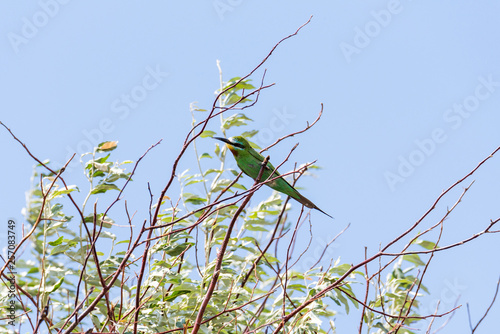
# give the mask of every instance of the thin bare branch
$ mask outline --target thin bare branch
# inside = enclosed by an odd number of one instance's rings
[[[320,119],[322,115],[323,111],[323,103],[321,103],[321,108],[318,116],[310,125],[308,121],[307,124],[305,128],[301,130],[292,133],[284,136],[276,140],[275,142],[261,150],[260,149],[260,153],[262,153],[273,147],[283,140],[287,138],[292,137],[298,134],[300,134],[308,130],[316,124]]]
[[[472,334],[476,332],[477,329],[481,323],[486,317],[494,304],[496,300],[499,291],[500,283],[500,277],[497,282],[496,289],[492,300],[489,306],[481,318],[478,322],[474,327],[472,327],[471,320],[470,310],[469,307],[469,303],[467,303],[467,309],[469,322]]]

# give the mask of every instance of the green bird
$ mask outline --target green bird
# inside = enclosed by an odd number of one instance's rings
[[[247,175],[256,180],[258,176],[265,158],[259,153],[251,147],[247,140],[240,136],[236,136],[228,139],[217,137],[212,138],[225,142],[227,146],[232,153],[236,161],[239,168]],[[283,178],[278,178],[265,184],[273,189],[291,197],[300,203],[309,208],[315,209],[319,211],[333,219],[333,217],[324,212],[308,199],[302,195],[291,185]],[[271,163],[269,161],[262,172],[261,181],[264,181],[268,179],[272,173],[272,178],[280,176]]]

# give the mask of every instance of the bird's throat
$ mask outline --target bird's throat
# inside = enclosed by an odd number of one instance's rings
[[[226,144],[226,145],[235,157],[238,156],[238,150],[235,149],[235,147],[229,144]]]

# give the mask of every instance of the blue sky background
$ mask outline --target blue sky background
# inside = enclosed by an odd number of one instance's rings
[[[163,143],[148,155],[129,190],[129,205],[144,213],[149,199],[146,184],[149,180],[156,195],[162,189],[191,122],[189,104],[197,100],[199,108],[210,108],[219,82],[216,60],[220,59],[225,79],[246,74],[261,61],[277,41],[293,32],[313,14],[312,22],[294,38],[281,45],[268,61],[266,81],[277,85],[263,92],[257,105],[246,112],[255,121],[250,128],[266,129],[259,142],[266,145],[287,133],[302,129],[308,121],[313,121],[324,102],[324,118],[306,134],[287,140],[269,152],[273,161],[281,161],[296,142],[301,143],[282,171],[291,170],[295,161],[301,163],[317,159],[322,168],[315,178],[303,178],[300,183],[305,195],[336,218],[333,222],[318,212],[312,212],[317,247],[351,223],[351,227],[332,247],[326,256],[355,264],[363,259],[365,245],[371,254],[410,226],[429,208],[440,193],[471,170],[499,146],[500,50],[498,42],[500,2],[492,1],[318,1],[153,1],[144,2],[43,0],[39,1],[5,1],[0,3],[0,55],[1,121],[8,125],[37,157],[63,163],[71,152],[82,153],[102,140],[119,140],[119,147],[113,158],[136,160],[146,149],[163,137]],[[432,293],[421,306],[432,313],[437,299],[441,299],[441,311],[450,310],[458,297],[462,306],[441,333],[467,332],[468,324],[465,303],[469,302],[474,322],[478,320],[490,302],[500,271],[496,255],[500,250],[497,235],[487,235],[464,246],[435,256],[424,282]],[[471,180],[446,196],[421,229],[432,225],[455,203],[464,186],[476,180],[463,201],[446,222],[442,245],[460,241],[484,229],[490,220],[500,217],[500,161],[494,156]],[[2,153],[0,217],[3,222],[12,217],[20,223],[33,162],[4,129],[0,131]],[[339,332],[352,332],[359,324],[358,310],[345,317],[341,308],[337,320]],[[494,332],[498,327],[495,316],[500,310],[498,303],[479,329],[479,333]],[[76,163],[64,176],[69,183],[81,183],[82,174]],[[200,142],[200,151],[213,152],[214,141],[208,138]],[[180,170],[193,167],[193,152],[182,162]],[[124,103],[123,95],[135,94],[135,101]],[[439,318],[433,328],[437,329],[443,320]],[[261,189],[265,198],[271,190]],[[215,122],[210,130],[219,131]]]

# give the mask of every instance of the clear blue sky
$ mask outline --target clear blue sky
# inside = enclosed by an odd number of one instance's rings
[[[266,55],[274,44],[315,15],[310,23],[299,35],[283,44],[268,61],[266,81],[277,85],[263,93],[257,106],[247,111],[257,129],[268,129],[260,139],[263,144],[303,127],[307,121],[314,120],[323,102],[325,107],[323,120],[307,134],[289,140],[270,152],[272,161],[281,161],[296,142],[301,142],[292,159],[300,163],[316,159],[323,168],[316,178],[305,178],[301,184],[307,197],[335,217],[334,223],[314,211],[313,222],[318,244],[351,223],[351,227],[337,242],[328,255],[352,264],[362,260],[365,245],[371,253],[408,227],[430,207],[440,192],[462,177],[500,145],[500,65],[500,49],[498,41],[500,3],[493,1],[328,1],[249,1],[237,0],[121,2],[44,0],[36,1],[5,1],[0,3],[0,58],[1,118],[38,157],[62,163],[71,151],[81,153],[101,140],[119,140],[119,148],[114,159],[136,159],[151,145],[163,137],[163,143],[148,156],[134,182],[137,206],[147,205],[146,181],[150,181],[156,194],[161,190],[190,123],[189,103],[197,101],[200,108],[209,108],[218,85],[217,58],[221,61],[225,78],[244,75]],[[459,294],[462,307],[441,333],[467,332],[468,324],[465,303],[469,301],[475,322],[484,311],[494,291],[500,271],[496,255],[500,252],[498,235],[487,235],[465,246],[441,253],[434,260],[424,282],[433,293],[422,306],[432,312],[437,298],[442,300],[442,310],[450,310]],[[499,218],[500,160],[496,156],[477,173],[473,187],[446,223],[443,245],[461,240],[485,228],[490,219]],[[9,216],[22,223],[22,210],[33,162],[5,131],[0,129],[0,141],[2,149],[0,219],[5,222]],[[460,196],[462,186],[445,198],[422,230],[435,222]],[[360,319],[356,313],[348,317],[338,316],[339,333],[354,331]],[[488,317],[481,326],[480,334],[499,330],[495,316]],[[71,184],[81,181],[81,171],[74,167],[65,175]],[[210,151],[214,144],[209,138],[201,147]],[[499,314],[500,303],[490,312]],[[181,166],[189,169],[189,158]],[[283,167],[292,168],[292,162]]]

